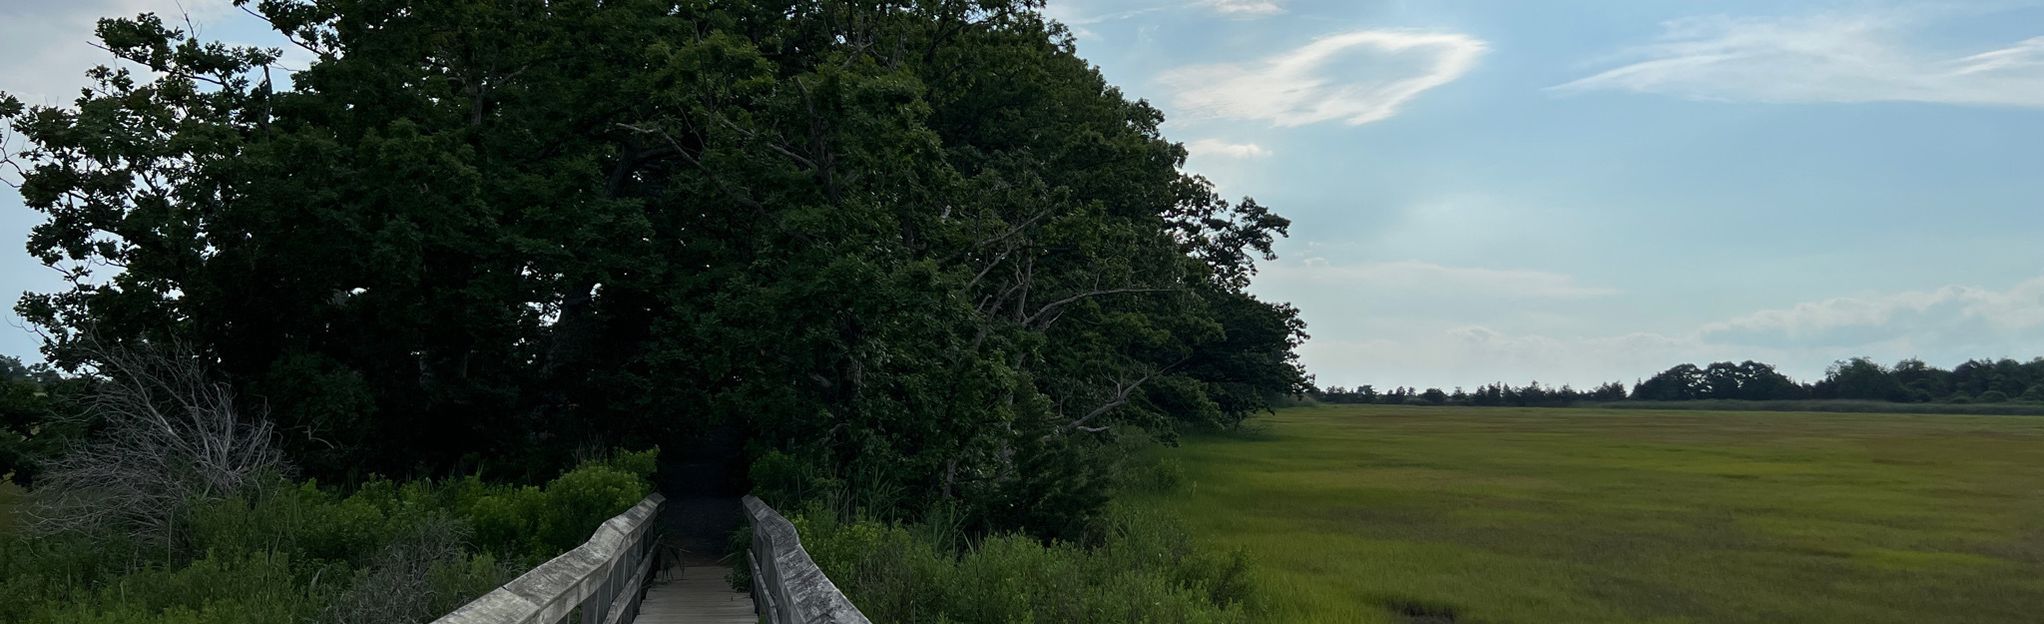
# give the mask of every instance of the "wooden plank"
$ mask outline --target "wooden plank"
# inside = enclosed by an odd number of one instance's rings
[[[640,624],[708,623],[713,624],[757,624],[753,603],[750,595],[733,590],[725,580],[730,571],[729,567],[707,566],[687,566],[663,576],[670,577],[650,587],[641,605],[636,622]]]

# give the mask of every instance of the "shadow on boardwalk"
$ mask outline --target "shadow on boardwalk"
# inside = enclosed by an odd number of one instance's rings
[[[735,427],[720,427],[701,435],[673,450],[661,452],[661,464],[655,476],[656,485],[667,500],[659,520],[664,554],[674,563],[691,566],[734,566],[740,563],[731,557],[733,535],[742,525],[744,516],[740,500],[746,489],[742,452],[742,435]]]

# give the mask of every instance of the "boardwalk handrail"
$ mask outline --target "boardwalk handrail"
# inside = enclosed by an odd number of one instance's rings
[[[655,517],[665,498],[656,492],[621,514],[604,522],[587,542],[527,572],[503,586],[436,620],[434,624],[559,624],[579,609],[583,624],[621,624],[633,621],[652,565],[654,540],[649,537]]]
[[[758,498],[748,495],[742,500],[752,527],[751,544],[748,556],[751,569],[752,589],[755,605],[767,624],[872,624],[818,567],[801,545],[799,535],[791,523]]]

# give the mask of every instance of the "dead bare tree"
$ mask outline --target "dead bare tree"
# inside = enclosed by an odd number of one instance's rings
[[[36,503],[28,510],[32,527],[44,533],[114,529],[145,538],[169,538],[177,516],[192,503],[239,494],[258,484],[262,474],[284,470],[284,460],[275,443],[272,424],[263,416],[244,417],[237,409],[233,390],[211,378],[210,369],[199,357],[183,347],[133,347],[108,345],[89,338],[81,339],[100,377],[87,397],[86,414],[98,422],[98,432],[52,461],[36,491]]]

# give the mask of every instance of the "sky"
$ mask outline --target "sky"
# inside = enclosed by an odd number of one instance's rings
[[[1758,359],[1810,380],[1839,358],[1918,358],[1947,367],[1970,358],[2044,356],[2044,65],[2044,2],[1834,2],[1254,0],[1051,0],[1049,11],[1073,30],[1081,53],[1127,93],[1166,112],[1165,133],[1191,151],[1189,166],[1231,196],[1249,195],[1293,219],[1292,235],[1252,288],[1259,296],[1298,304],[1312,336],[1301,357],[1321,385],[1472,386],[1492,381],[1587,384],[1644,377],[1677,363]]]
[[[1081,53],[1129,97],[1147,100],[1168,115],[1164,133],[1191,152],[1188,166],[1231,196],[1251,196],[1294,220],[1291,234],[1251,288],[1262,298],[1296,303],[1310,328],[1301,359],[1321,385],[1473,386],[1494,381],[1586,385],[1635,380],[1678,363],[1757,359],[1807,381],[1843,357],[1918,358],[1947,367],[1966,359],[2044,356],[2044,61],[2044,0],[2009,1],[1343,0],[1050,0],[1046,12],[1071,28]],[[259,25],[221,0],[0,0],[0,88],[31,102],[62,103],[82,84],[82,71],[107,57],[85,43],[94,17],[143,11],[190,13],[203,34],[229,41],[272,44]],[[55,288],[55,275],[14,246],[0,248],[0,294]],[[0,188],[0,240],[21,241],[39,216]],[[0,330],[0,353],[32,355],[38,340],[12,315]]]

